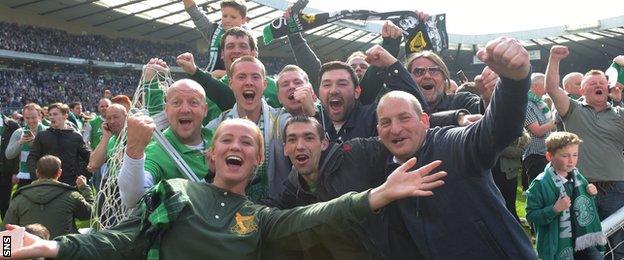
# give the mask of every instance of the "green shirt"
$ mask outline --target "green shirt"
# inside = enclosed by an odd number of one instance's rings
[[[137,210],[126,220],[111,229],[92,234],[66,236],[57,238],[60,248],[57,259],[144,259],[149,247],[149,236],[162,243],[150,245],[152,249],[159,246],[156,256],[165,259],[258,259],[266,246],[297,249],[313,246],[323,240],[325,234],[331,234],[332,226],[343,220],[360,220],[371,213],[367,191],[359,193],[349,193],[331,201],[287,210],[281,210],[251,203],[247,198],[205,183],[196,183],[179,179],[162,182],[154,187],[147,196],[150,201],[161,201],[153,209],[149,215],[145,213],[147,207],[144,199],[140,204]],[[160,237],[150,235],[162,232]]]
[[[25,173],[30,173],[27,161],[27,159],[31,149],[31,142],[27,142],[21,145],[19,171]],[[39,123],[37,127],[37,131],[36,132],[38,133],[47,129],[43,124]],[[22,128],[24,132],[24,130],[30,130],[34,137],[36,135],[35,131],[34,133],[27,125]],[[31,179],[35,180],[34,179],[35,176],[31,176]],[[23,136],[23,131],[22,134]]]
[[[99,115],[93,119],[88,122],[89,123],[91,127],[90,132],[90,146],[92,150],[92,152],[96,148],[100,141],[102,136],[102,131],[101,127],[104,121],[102,117]]]
[[[174,161],[170,156],[158,142],[154,140],[146,147],[145,154],[145,160],[144,169],[152,175],[154,183],[155,184],[164,179],[181,178],[185,178],[185,176],[177,167]],[[209,170],[207,161],[204,155],[204,151],[209,147],[212,139],[213,133],[210,129],[203,128],[202,131],[202,137],[204,141],[203,148],[200,150],[192,149],[181,143],[175,134],[169,128],[162,132],[164,136],[179,153],[182,158],[199,178],[203,179]]]

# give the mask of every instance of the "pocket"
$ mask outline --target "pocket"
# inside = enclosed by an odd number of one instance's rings
[[[492,234],[483,220],[477,220],[475,223],[477,229],[481,237],[492,251],[492,253],[500,257],[496,259],[509,259]]]

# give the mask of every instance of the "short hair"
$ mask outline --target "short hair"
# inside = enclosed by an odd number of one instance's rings
[[[125,107],[128,112],[131,109],[132,105],[132,103],[129,97],[125,95],[117,95],[111,98],[111,102],[114,104],[119,104]]]
[[[39,175],[40,176],[44,178],[53,178],[56,173],[61,169],[61,160],[57,157],[53,155],[45,155],[38,160],[37,164],[37,168],[36,170]]]
[[[349,64],[352,59],[359,58],[366,59],[366,55],[363,52],[359,51],[355,51],[347,58],[346,63]]]
[[[82,106],[81,102],[75,101],[76,102],[72,102],[69,104],[69,108],[71,109],[75,109],[74,108],[79,105]]]
[[[228,77],[230,77],[231,78],[234,74],[235,68],[238,63],[247,62],[256,63],[261,69],[263,78],[266,78],[266,70],[264,65],[260,60],[255,57],[248,55],[237,58],[233,63],[232,63],[229,70],[228,71]]]
[[[537,73],[532,73],[531,76],[531,84],[535,84],[536,81],[541,80],[545,80],[545,75],[543,73],[539,73],[535,72]]]
[[[237,10],[240,14],[242,17],[246,17],[247,11],[247,7],[244,1],[242,0],[222,0],[220,4],[220,8],[222,9],[226,7],[230,7]]]
[[[255,123],[248,119],[244,118],[231,118],[225,120],[221,122],[214,132],[214,133],[209,150],[212,150],[217,142],[217,140],[222,133],[222,128],[227,125],[234,124],[245,125],[251,127],[253,130],[254,128],[256,143],[259,149],[259,153],[261,157],[260,164],[262,164],[265,158],[264,157],[265,152],[264,149],[264,139],[263,134],[259,127]]]
[[[600,70],[593,69],[589,71],[588,71],[583,77],[582,81],[581,86],[583,86],[588,78],[591,76],[599,75],[600,76],[604,76],[606,79],[606,76],[604,72]]]
[[[69,107],[65,104],[58,102],[56,103],[54,103],[50,105],[49,104],[48,111],[49,112],[53,109],[59,109],[63,115],[67,115],[69,112]]]
[[[353,84],[354,89],[355,87],[359,86],[359,81],[356,73],[354,69],[346,63],[341,61],[332,61],[326,63],[321,66],[319,73],[319,82],[323,81],[322,80],[322,76],[328,71],[339,70],[346,70],[350,75],[351,81],[352,79],[354,86]]]
[[[545,140],[546,147],[548,152],[553,155],[559,150],[569,145],[579,145],[583,142],[576,134],[568,132],[552,132]]]
[[[565,86],[571,78],[578,75],[579,76],[583,77],[583,74],[579,72],[572,72],[565,75],[562,80],[562,85]]]
[[[407,92],[395,90],[396,91],[391,91],[383,95],[379,101],[376,109],[377,113],[377,119],[379,119],[379,113],[378,115],[379,107],[380,107],[389,99],[398,99],[403,100],[409,103],[412,107],[418,116],[422,115],[423,113],[422,107],[420,103],[417,98],[413,95]]]
[[[284,73],[293,71],[302,74],[305,82],[309,83],[309,78],[306,72],[298,66],[297,65],[289,64],[290,65],[286,65],[278,74],[275,80],[277,81],[275,82],[279,82],[279,80],[282,76]]]
[[[124,106],[121,104],[113,103],[115,104],[111,104],[108,108],[113,110],[118,109],[123,112],[124,116],[126,116],[128,112],[128,111],[125,106]]]
[[[450,83],[450,73],[447,66],[443,60],[439,55],[434,52],[428,50],[424,50],[424,51],[413,53],[408,56],[405,63],[406,64],[406,68],[411,74],[413,65],[413,62],[417,59],[422,58],[426,58],[430,60],[436,64],[440,68],[445,79],[444,84],[445,84],[444,88],[445,90]]]
[[[233,36],[236,38],[247,37],[249,42],[250,49],[253,51],[258,51],[257,43],[256,40],[249,31],[241,27],[232,27],[224,32],[220,41],[220,45],[223,50],[225,47],[225,41],[228,36]]]
[[[25,105],[24,104],[23,111],[23,112],[28,109],[32,109],[35,110],[41,114],[42,113],[42,109],[38,104],[34,103],[29,103]]]
[[[318,121],[316,118],[303,115],[296,115],[298,116],[293,116],[287,120],[287,121],[284,126],[283,135],[283,141],[286,142],[287,134],[287,130],[290,125],[294,123],[299,123],[312,124],[316,132],[320,139],[321,140],[325,140],[326,138],[325,131],[323,127]]]
[[[26,232],[37,236],[43,239],[48,240],[50,239],[50,233],[48,229],[44,226],[42,224],[36,223],[32,223],[34,224],[29,224],[25,226],[24,227]]]

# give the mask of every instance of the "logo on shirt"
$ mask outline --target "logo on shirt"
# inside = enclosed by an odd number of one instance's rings
[[[253,215],[249,216],[244,216],[237,212],[235,216],[235,225],[231,228],[231,232],[235,233],[239,235],[246,235],[250,233],[254,232],[257,230],[257,226],[255,222],[255,218]]]

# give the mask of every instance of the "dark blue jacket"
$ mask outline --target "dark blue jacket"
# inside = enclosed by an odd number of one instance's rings
[[[442,160],[443,164],[436,171],[446,171],[445,185],[435,190],[433,196],[424,198],[412,198],[400,200],[387,207],[384,213],[390,225],[390,245],[393,259],[405,259],[419,257],[427,259],[536,259],[537,257],[528,238],[519,224],[505,207],[505,203],[492,178],[491,171],[500,153],[522,133],[522,126],[527,104],[527,92],[530,86],[528,77],[520,82],[501,78],[502,84],[498,85],[493,98],[482,120],[467,127],[446,127],[429,129],[424,143],[415,155],[418,159],[417,168],[435,160]],[[390,173],[398,166],[388,157],[386,173]]]

